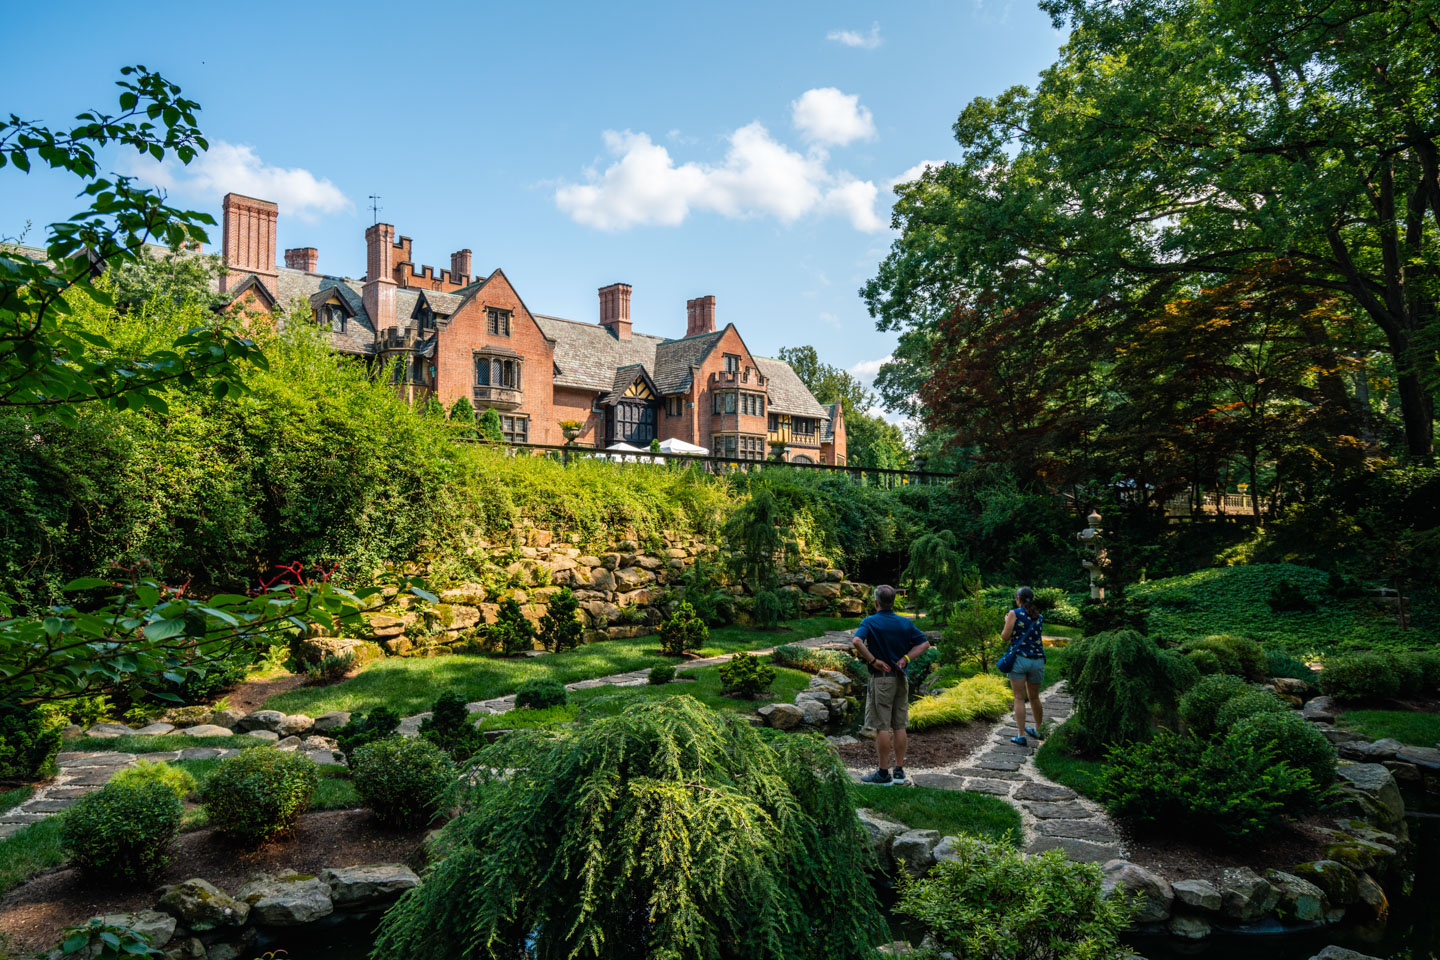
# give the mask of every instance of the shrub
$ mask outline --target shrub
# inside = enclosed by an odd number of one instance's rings
[[[109,882],[140,883],[153,879],[170,861],[173,843],[179,831],[181,816],[181,800],[169,785],[153,779],[109,783],[100,790],[81,796],[61,818],[60,842],[68,858],[92,879]]]
[[[979,719],[992,720],[1004,715],[1009,711],[1013,702],[1013,695],[1008,682],[1002,676],[981,674],[970,677],[936,694],[919,698],[911,705],[909,715],[909,729],[920,730],[946,725],[967,723]]]
[[[55,757],[62,743],[61,729],[63,721],[58,717],[36,708],[0,702],[0,779],[21,780],[32,780],[48,775],[53,769]]]
[[[1364,702],[1384,700],[1397,696],[1400,691],[1400,678],[1394,667],[1394,657],[1376,652],[1367,652],[1325,659],[1320,678],[1320,688],[1323,693],[1342,701],[1353,702]]]
[[[533,649],[536,635],[534,625],[524,616],[521,606],[514,597],[506,597],[500,602],[496,622],[485,627],[485,635],[492,651],[505,655],[513,655],[523,651]]]
[[[692,616],[697,616],[706,624],[712,626],[723,626],[734,622],[736,618],[735,598],[716,583],[719,572],[714,565],[698,558],[686,573],[683,584],[683,601],[692,607]]]
[[[381,706],[366,714],[356,714],[341,728],[335,733],[338,749],[348,756],[354,750],[367,743],[393,735],[398,729],[401,718],[390,708]]]
[[[1205,741],[1163,730],[1150,741],[1110,751],[1096,787],[1097,796],[1113,816],[1124,820],[1138,831],[1175,830],[1179,824],[1184,831],[1235,842],[1272,830],[1290,813],[1311,810],[1318,799],[1316,786],[1307,771],[1276,761],[1272,746],[1247,739],[1222,739]]]
[[[781,592],[773,590],[761,590],[754,595],[752,606],[752,615],[757,626],[766,629],[776,629],[785,615],[787,607]]]
[[[246,750],[223,760],[203,785],[200,794],[209,822],[219,831],[243,845],[255,846],[291,829],[299,816],[308,809],[319,780],[316,763],[298,752],[285,752],[271,746]]]
[[[1080,607],[1080,616],[1083,632],[1088,636],[1111,631],[1128,630],[1144,634],[1148,629],[1148,615],[1144,606],[1137,600],[1123,597],[1115,597],[1101,601],[1085,598]]]
[[[846,674],[854,681],[863,682],[868,680],[868,670],[859,659],[844,651],[812,648],[793,644],[777,646],[771,653],[771,660],[777,665],[801,670],[812,674],[824,670],[832,670]]]
[[[1316,605],[1300,585],[1290,579],[1282,579],[1275,583],[1266,599],[1267,604],[1273,612],[1314,612]]]
[[[918,689],[926,680],[939,662],[939,652],[932,646],[914,660],[908,663],[906,668],[907,684],[911,689]]]
[[[481,778],[445,832],[456,853],[440,859],[426,873],[425,883],[386,911],[374,955],[421,960],[490,955],[511,944],[538,957],[632,954],[660,957],[785,957],[791,960],[859,960],[870,957],[886,930],[866,868],[872,859],[850,798],[850,783],[836,752],[817,737],[764,737],[745,719],[710,710],[685,695],[638,703],[618,716],[599,718],[559,738],[549,731],[516,730],[483,751],[474,766]],[[491,789],[490,770],[506,770],[502,788]],[[478,905],[458,917],[456,904]]]
[[[523,682],[517,689],[515,697],[515,705],[517,709],[542,709],[563,705],[567,702],[568,694],[563,684],[555,680],[547,679],[534,679]]]
[[[1243,679],[1228,673],[1203,677],[1182,697],[1179,708],[1179,717],[1189,731],[1200,737],[1211,737],[1218,732],[1217,716],[1222,707],[1232,699],[1252,689]]]
[[[121,770],[110,779],[112,783],[143,783],[153,782],[160,783],[168,788],[181,800],[195,792],[197,788],[197,782],[193,775],[186,770],[171,766],[164,762],[152,762],[140,759],[131,766]]]
[[[954,604],[945,622],[942,635],[945,661],[959,665],[974,663],[984,672],[1002,652],[1003,645],[1000,636],[1006,612],[997,606],[989,605],[979,597],[972,596],[968,601]]]
[[[555,652],[571,649],[581,645],[583,627],[578,616],[578,602],[570,588],[562,588],[558,593],[552,596],[539,626],[539,638],[545,649]]]
[[[433,705],[430,717],[422,721],[419,732],[421,737],[434,743],[456,761],[466,761],[484,745],[484,738],[476,729],[472,721],[463,696],[455,692],[446,692]]]
[[[1220,706],[1215,716],[1215,734],[1222,735],[1241,720],[1260,714],[1268,713],[1277,714],[1290,712],[1290,707],[1269,691],[1254,688],[1243,692],[1231,698]]]
[[[753,699],[768,688],[775,678],[775,669],[765,665],[758,657],[742,652],[736,654],[727,662],[720,664],[717,669],[722,685],[722,693]]]
[[[1413,655],[1414,661],[1420,671],[1422,692],[1427,693],[1433,693],[1440,689],[1440,651],[1430,650],[1419,652]]]
[[[307,682],[314,684],[338,681],[344,678],[347,673],[356,666],[357,658],[355,654],[351,652],[340,654],[327,653],[316,663],[307,666],[305,670]]]
[[[899,897],[895,910],[923,924],[938,951],[957,956],[980,958],[1025,958],[1029,960],[1084,960],[1120,956],[1119,935],[1128,924],[1131,909],[1123,898],[1106,898],[1099,866],[1070,861],[1057,851],[1030,857],[1009,846],[960,836],[953,844],[954,859],[944,859],[922,879],[913,880],[903,873],[897,878]]]
[[[1035,589],[1035,601],[1048,623],[1073,627],[1081,627],[1081,617],[1079,608],[1074,604],[1069,593],[1059,587],[1043,587]]]
[[[1070,723],[1075,726],[1074,743],[1083,752],[1094,754],[1111,745],[1121,745],[1145,739],[1150,735],[1156,712],[1163,718],[1173,714],[1178,696],[1198,680],[1198,670],[1177,651],[1162,651],[1154,641],[1132,630],[1120,630],[1098,635],[1068,646],[1067,678],[1075,699],[1075,714]]]
[[[662,664],[654,667],[649,671],[647,680],[650,685],[660,685],[672,682],[676,677],[676,671],[674,665]]]
[[[1270,648],[1264,651],[1267,678],[1282,677],[1299,679],[1312,684],[1316,682],[1316,673],[1302,660],[1286,651]],[[1436,663],[1440,663],[1439,657]]]
[[[1237,752],[1239,747],[1255,750],[1270,747],[1276,760],[1307,771],[1316,786],[1326,787],[1335,781],[1337,764],[1336,750],[1316,725],[1307,721],[1294,710],[1280,713],[1268,712],[1257,713],[1236,722],[1228,731],[1226,738]]]
[[[709,639],[709,630],[704,620],[698,617],[694,608],[688,601],[682,601],[674,613],[660,625],[659,633],[662,653],[669,656],[682,656],[686,651],[700,648]]]
[[[429,823],[440,809],[443,799],[455,780],[455,765],[438,745],[427,739],[396,736],[372,742],[356,750],[350,765],[354,784],[362,800],[383,823],[398,827],[418,827]]]
[[[1182,652],[1202,676],[1228,673],[1219,655],[1215,650],[1207,648],[1191,648]]]

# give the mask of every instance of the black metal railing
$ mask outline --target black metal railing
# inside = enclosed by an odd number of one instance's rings
[[[960,474],[919,469],[874,468],[844,465],[787,462],[731,457],[642,451],[631,453],[574,444],[561,445],[530,443],[499,443],[492,446],[511,455],[545,456],[566,463],[587,459],[602,460],[620,465],[673,466],[690,466],[715,474],[780,468],[823,471],[844,474],[858,484],[888,488],[910,485],[944,485]],[[492,445],[487,441],[470,438],[456,438],[458,442]]]

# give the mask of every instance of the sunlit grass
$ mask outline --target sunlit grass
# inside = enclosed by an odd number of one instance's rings
[[[945,835],[967,834],[1018,846],[1021,838],[1021,819],[1017,810],[1000,798],[982,793],[921,787],[885,786],[859,784],[852,787],[856,806],[872,809],[913,829],[934,829]]]

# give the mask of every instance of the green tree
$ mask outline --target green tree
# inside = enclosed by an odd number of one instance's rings
[[[583,628],[578,616],[578,603],[572,591],[567,586],[551,597],[544,614],[540,621],[538,631],[539,638],[545,649],[555,652],[575,648],[582,642]]]
[[[816,737],[765,738],[742,719],[709,710],[687,696],[638,704],[622,714],[564,731],[516,731],[478,754],[463,788],[461,814],[445,829],[442,854],[422,885],[389,910],[382,921],[376,954],[425,960],[474,957],[702,958],[868,958],[886,933],[867,871],[871,857],[849,797],[850,783],[834,751]]]
[[[953,530],[939,529],[921,535],[912,541],[909,553],[909,561],[901,580],[919,595],[934,598],[927,603],[926,610],[943,619],[948,608],[966,592],[967,582],[975,577],[964,556],[957,547],[957,539]]]
[[[505,442],[500,415],[494,408],[486,408],[478,419],[477,426],[480,438],[494,444],[501,444]]]
[[[907,469],[912,461],[903,434],[899,427],[879,417],[866,414],[858,414],[853,417],[847,416],[845,423],[847,440],[847,462],[850,466],[885,469]]]
[[[758,625],[772,629],[776,626],[784,609],[779,599],[779,566],[786,546],[780,530],[788,524],[788,519],[783,515],[780,502],[768,488],[760,487],[753,491],[750,500],[733,514],[725,528],[725,535],[729,545],[729,562],[732,570],[741,582],[750,589],[755,598],[754,612]]]

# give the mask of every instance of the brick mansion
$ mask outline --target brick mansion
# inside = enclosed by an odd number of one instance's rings
[[[614,283],[599,289],[598,323],[533,313],[500,268],[486,275],[474,273],[470,249],[453,252],[448,270],[415,263],[411,237],[397,236],[394,226],[379,222],[365,230],[366,264],[362,280],[319,272],[316,248],[285,249],[283,266],[276,261],[277,204],[231,193],[223,201],[223,260],[227,268],[219,283],[232,306],[272,313],[306,300],[317,323],[328,327],[334,349],[390,370],[396,384],[416,402],[434,396],[448,409],[463,396],[479,411],[497,410],[508,441],[563,444],[561,420],[584,424],[575,443],[602,448],[620,442],[641,447],[671,438],[707,448],[712,455],[745,459],[766,459],[778,441],[788,462],[845,465],[845,426],[839,404],[821,405],[784,361],[752,355],[733,322],[717,328],[716,297],[702,296],[686,302],[683,335],[667,336],[633,330],[630,284]],[[665,331],[670,321],[655,320],[652,327]],[[672,330],[680,335],[679,309]]]

